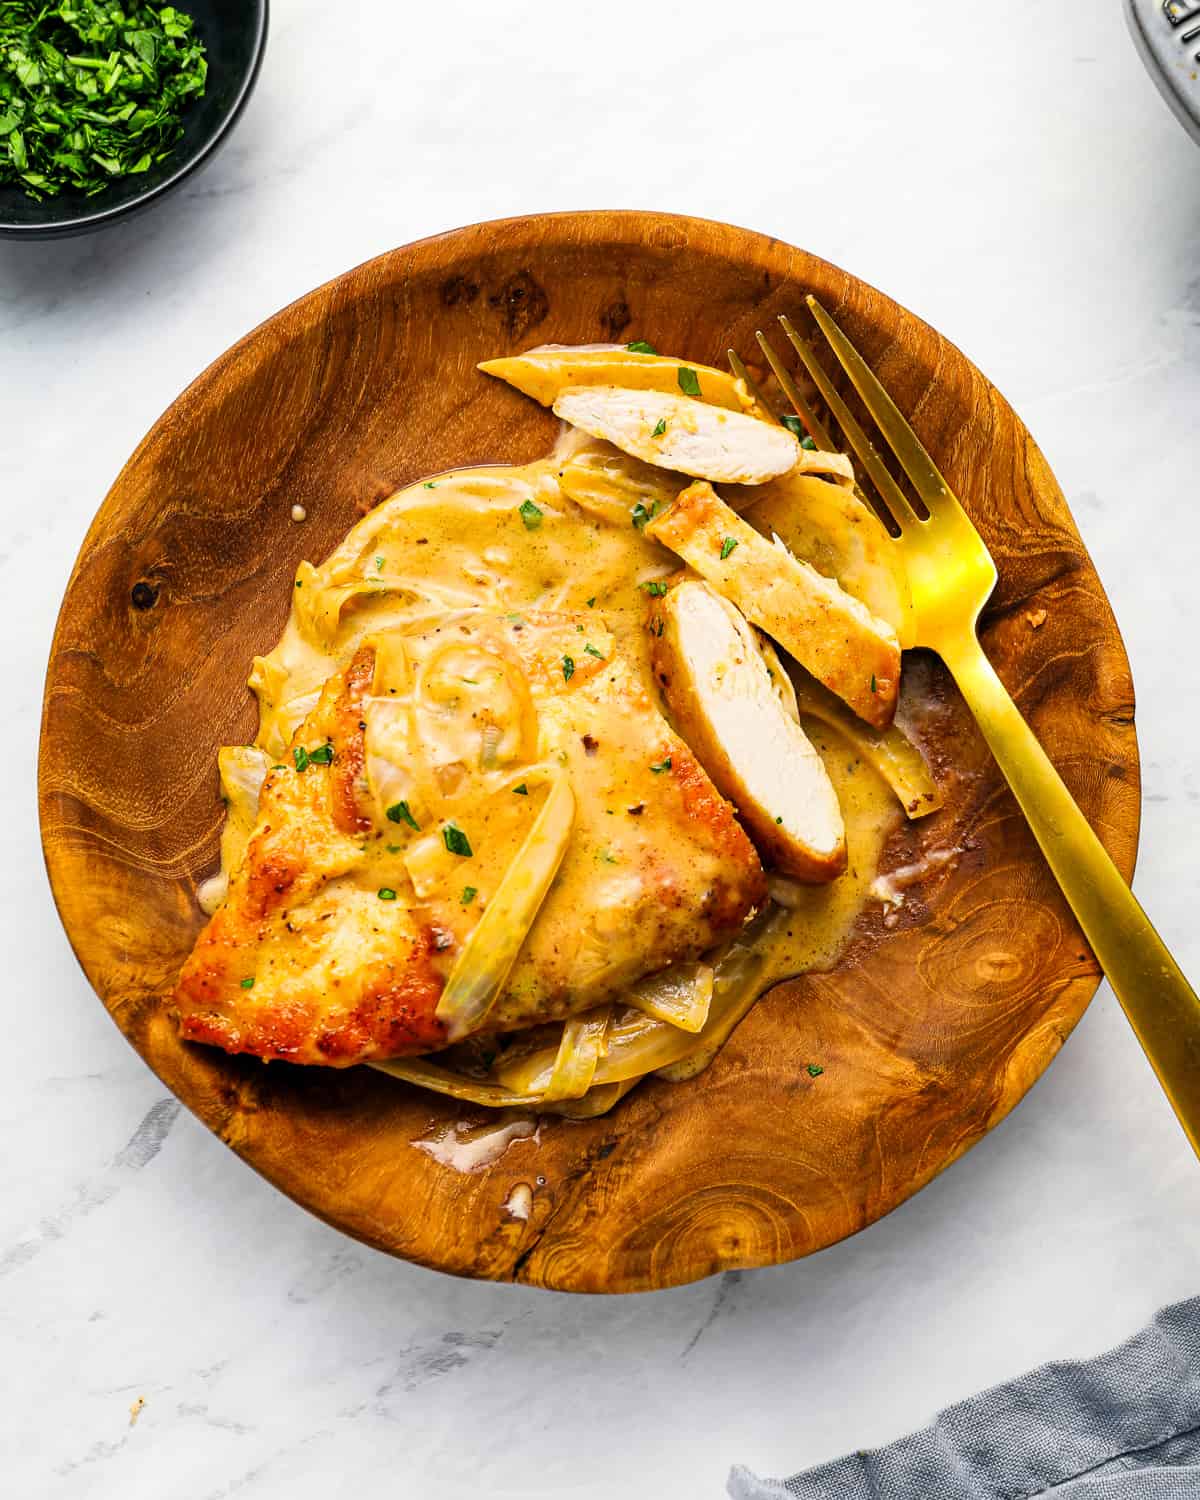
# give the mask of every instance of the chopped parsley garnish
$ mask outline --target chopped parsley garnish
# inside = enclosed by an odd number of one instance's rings
[[[333,759],[333,747],[328,743],[308,752],[308,760],[310,764],[330,765]]]
[[[466,834],[452,822],[443,827],[442,834],[444,844],[448,852],[464,857],[471,857],[473,852]]]
[[[641,583],[639,587],[652,597],[662,597],[666,595],[668,591],[668,585],[664,582],[657,579]]]
[[[870,682],[870,690],[873,694],[877,692],[877,680],[875,674],[872,674]]]
[[[531,500],[527,499],[518,508],[525,528],[530,531],[537,530],[541,526],[543,518],[543,511]]]
[[[587,607],[592,608],[596,605],[596,596],[592,596],[586,601]]]
[[[781,424],[798,439],[802,441],[806,434],[800,418],[793,414],[785,414],[780,417]]]
[[[628,352],[639,353],[653,355],[658,351],[648,342],[644,340],[636,340],[627,344],[626,348]]]
[[[660,418],[654,428],[651,435],[656,438],[664,434],[667,428],[667,424],[665,419]]]
[[[661,638],[664,632],[664,623],[662,619],[659,619],[657,623],[656,636],[657,638]]]
[[[382,572],[384,564],[384,558],[381,556],[376,556],[375,558],[376,572]]]
[[[521,784],[513,788],[514,794],[518,795],[527,796],[528,794],[528,788],[526,783],[521,783]]]
[[[649,521],[653,520],[661,508],[660,503],[656,499],[648,509],[643,502],[638,502],[631,511],[631,522],[636,530],[643,530]]]
[[[668,755],[664,760],[656,764],[651,764],[650,769],[655,774],[662,774],[672,768],[672,758]]]
[[[420,827],[411,810],[407,800],[402,800],[386,809],[386,817],[393,823],[406,822],[413,830],[420,831]]]
[[[395,890],[391,888],[384,887],[379,889],[377,893],[378,898],[382,901],[393,901],[397,899],[397,894]]]
[[[817,451],[817,446],[816,441],[810,436],[805,436],[801,441],[801,447],[808,451]]]
[[[782,816],[776,816],[775,821],[776,825],[782,825],[783,820]]]
[[[253,988],[255,981],[254,976],[243,978],[240,982],[240,987],[245,990],[248,990]]]
[[[604,655],[589,642],[584,649],[586,653],[601,661],[605,660]]]
[[[424,482],[424,487],[430,489],[436,488],[436,483],[433,481]]]
[[[689,367],[683,366],[678,369],[677,375],[679,387],[684,394],[691,397],[699,397],[701,393],[700,382],[696,371]]]
[[[205,93],[207,60],[190,15],[173,7],[126,0],[123,6],[89,0],[6,0],[0,7],[0,186],[15,185],[37,202],[70,189],[92,197],[120,177],[145,173],[171,155],[183,132],[185,108]]]
[[[816,1078],[822,1075],[825,1071],[822,1066],[814,1063],[808,1063],[806,1070],[811,1078]]]
[[[310,757],[306,748],[302,746],[296,746],[293,750],[293,758],[295,769],[299,772],[305,772],[309,764]]]
[[[720,553],[720,557],[722,561],[727,559],[739,544],[737,539],[726,535],[723,541]]]
[[[476,888],[472,886],[466,886],[463,890],[460,903],[464,906],[470,905],[478,893]]]
[[[400,853],[402,850],[402,846],[393,844],[389,844],[385,846],[387,853],[394,855]]]
[[[575,673],[575,663],[572,657],[565,654],[562,658],[562,669],[564,681],[569,681]]]

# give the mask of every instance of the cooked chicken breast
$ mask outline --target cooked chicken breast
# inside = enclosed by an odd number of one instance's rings
[[[606,386],[566,389],[554,400],[553,411],[563,420],[641,460],[695,477],[756,485],[790,472],[800,463],[802,450],[796,438],[785,428],[741,413],[725,410],[687,396]]]
[[[510,1030],[571,1014],[618,997],[637,980],[672,963],[690,962],[739,929],[765,895],[765,875],[753,845],[687,745],[671,729],[597,614],[472,614],[447,615],[360,645],[348,669],[331,678],[285,760],[267,774],[244,860],[231,876],[228,897],[203,931],[175,989],[174,1004],[183,1037],[262,1057],[337,1066],[437,1050],[448,1038],[437,1010],[446,979],[521,848],[546,795],[539,766],[570,777],[576,816],[557,872],[500,995],[480,1030]]]
[[[612,386],[635,390],[679,394],[681,368],[694,375],[700,400],[736,412],[757,412],[757,405],[744,383],[723,370],[701,364],[692,364],[657,354],[632,351],[623,346],[560,346],[548,345],[519,355],[485,361],[478,366],[482,372],[503,380],[545,406],[552,406],[558,395],[568,387]]]
[[[654,603],[655,669],[673,722],[722,793],[732,801],[765,860],[780,871],[805,881],[822,882],[836,878],[846,867],[845,827],[834,788],[821,758],[779,696],[754,633],[735,607],[704,583],[684,579]]]
[[[881,728],[892,721],[899,689],[900,650],[895,631],[833,581],[795,558],[780,541],[769,542],[724,503],[708,483],[697,483],[684,490],[672,505],[646,525],[646,535],[672,549],[756,624],[867,722]]]

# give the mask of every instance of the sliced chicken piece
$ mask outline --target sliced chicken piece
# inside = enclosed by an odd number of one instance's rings
[[[674,724],[721,792],[734,804],[765,861],[785,873],[809,882],[831,881],[846,868],[845,828],[838,800],[823,761],[778,695],[754,632],[735,607],[703,582],[683,580],[655,602],[652,614],[655,671]]]
[[[607,386],[567,388],[554,400],[553,411],[563,420],[648,463],[703,479],[759,485],[796,469],[803,452],[797,439],[786,429],[742,413],[724,410],[684,395]]]
[[[769,542],[722,501],[708,483],[697,483],[682,492],[673,505],[646,524],[646,535],[672,549],[868,723],[879,729],[892,722],[900,679],[900,649],[895,631],[836,583],[794,557],[779,540]]]
[[[622,346],[544,346],[516,356],[485,361],[478,366],[481,371],[505,381],[545,406],[552,406],[559,394],[568,387],[613,386],[636,390],[677,394],[681,391],[680,370],[694,374],[700,400],[736,412],[758,413],[758,406],[743,382],[722,370],[656,354],[632,351]]]

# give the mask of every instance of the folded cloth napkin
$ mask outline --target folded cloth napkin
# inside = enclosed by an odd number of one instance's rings
[[[931,1427],[879,1450],[857,1453],[781,1481],[760,1480],[744,1468],[734,1468],[727,1489],[734,1500],[1029,1500],[1038,1495],[1068,1500],[1200,1500],[1200,1297],[1163,1309],[1146,1329],[1123,1345],[1093,1360],[1076,1363],[1053,1363],[941,1412]]]

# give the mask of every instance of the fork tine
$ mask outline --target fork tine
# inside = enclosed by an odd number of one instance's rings
[[[782,388],[808,432],[821,450],[827,452],[835,452],[833,440],[797,386],[789,371],[781,362],[762,331],[758,330],[755,336],[763,353]]]
[[[847,337],[813,295],[805,299],[816,321],[920,497],[931,513],[948,501],[957,504],[948,485],[909,423]]]
[[[805,340],[801,338],[786,315],[780,315],[779,322],[786,336],[810,375],[861,464],[870,477],[882,501],[899,527],[921,521],[909,501],[883,462],[866,433],[853,415]]]
[[[746,366],[734,349],[730,348],[726,351],[730,367],[736,379],[741,381],[760,409],[766,413],[779,425],[778,417],[749,372]]]

